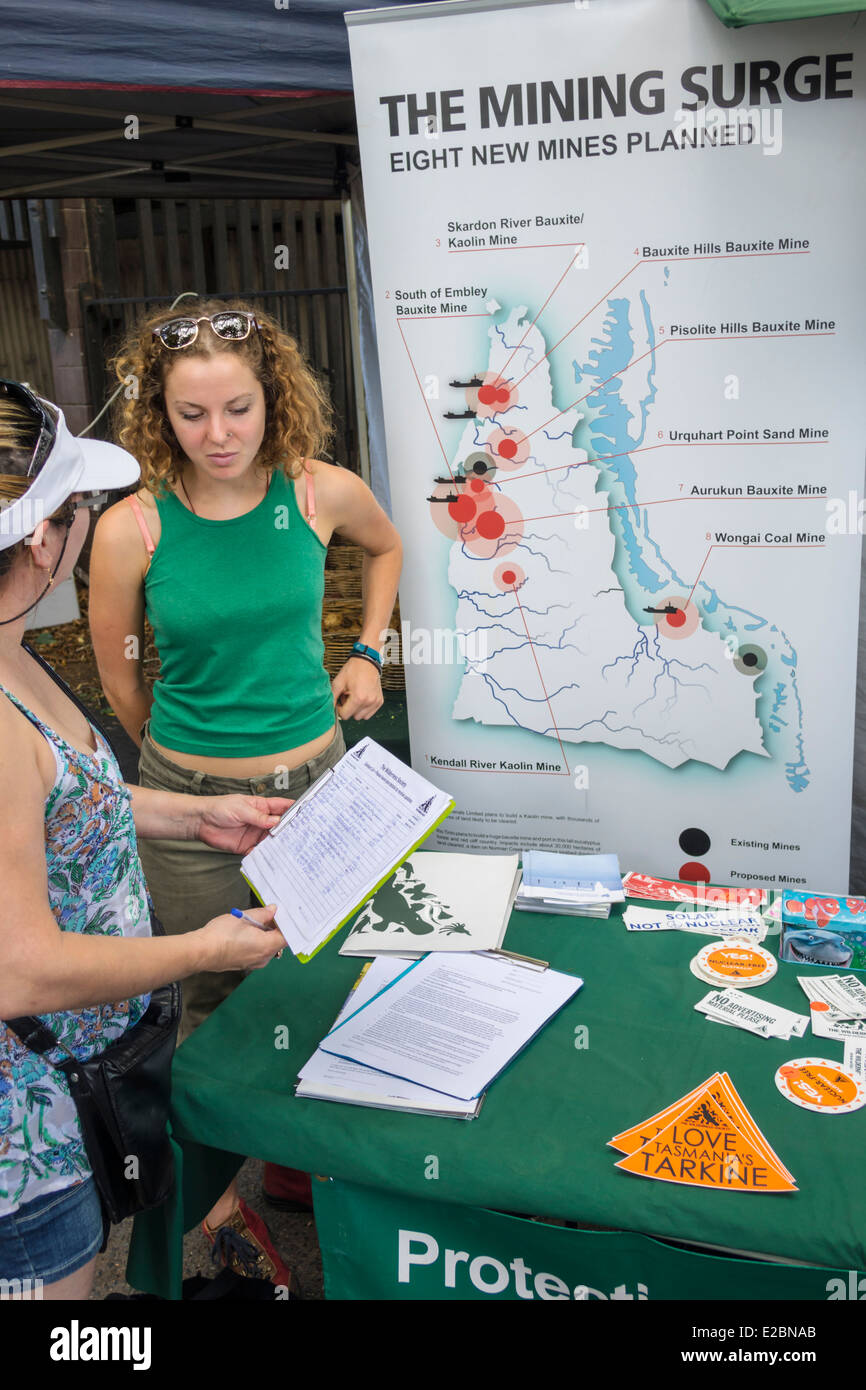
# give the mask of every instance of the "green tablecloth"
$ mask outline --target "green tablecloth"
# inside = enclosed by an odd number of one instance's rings
[[[628,933],[618,915],[603,922],[514,913],[504,945],[584,977],[584,988],[491,1087],[478,1118],[468,1123],[295,1099],[294,1077],[332,1023],[359,970],[359,962],[337,955],[343,932],[306,966],[288,955],[251,976],[178,1051],[173,1074],[173,1123],[181,1180],[173,1203],[136,1221],[128,1278],[140,1290],[179,1295],[181,1233],[202,1218],[243,1157],[251,1156],[415,1197],[557,1218],[695,1242],[721,1249],[844,1269],[866,1269],[866,1207],[861,1172],[866,1110],[839,1117],[805,1112],[784,1099],[774,1085],[775,1070],[788,1059],[811,1055],[841,1060],[842,1043],[814,1039],[768,1040],[705,1020],[692,1006],[710,989],[689,973],[688,962],[707,939],[675,932]],[[673,1102],[718,1070],[728,1072],[756,1123],[800,1184],[800,1192],[782,1195],[694,1189],[637,1177],[618,1170],[607,1139]],[[806,1001],[792,965],[783,965],[759,995],[803,1013]],[[430,1179],[430,1156],[437,1158],[438,1178]]]
[[[862,0],[707,0],[711,7],[726,27],[740,27],[753,24],[823,18],[842,13],[856,12],[866,8]]]

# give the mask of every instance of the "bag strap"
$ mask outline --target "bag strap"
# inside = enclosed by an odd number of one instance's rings
[[[4,1020],[6,1027],[15,1033],[23,1044],[33,1052],[42,1055],[59,1045],[59,1040],[49,1027],[39,1018],[35,1016],[22,1016],[14,1019]]]
[[[63,679],[39,654],[29,643],[23,641],[22,645],[25,651],[31,656],[85,717],[90,725],[94,727],[103,739],[119,764],[118,756],[110,737],[97,719],[74,693]]]

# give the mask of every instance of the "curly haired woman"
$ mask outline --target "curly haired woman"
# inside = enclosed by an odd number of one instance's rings
[[[140,462],[143,487],[101,516],[92,550],[90,616],[94,648],[107,698],[140,750],[141,785],[200,794],[230,791],[296,797],[344,752],[340,718],[369,719],[382,704],[378,643],[393,611],[402,554],[399,536],[365,484],[353,473],[318,459],[330,436],[330,409],[318,382],[293,342],[276,321],[245,304],[205,302],[189,316],[154,313],[145,318],[122,346],[113,366],[125,385],[118,439]],[[155,906],[169,933],[180,933],[238,903],[239,858],[169,841],[149,844],[143,863]],[[354,654],[331,682],[324,669],[321,630],[325,549],[334,532],[364,548],[364,614]],[[242,979],[236,974],[195,978],[186,985],[183,1036],[195,1028]],[[228,1220],[246,1240],[250,1235],[232,1189],[207,1218],[206,1235]],[[161,663],[160,677],[150,691],[142,669],[145,613],[152,624]]]

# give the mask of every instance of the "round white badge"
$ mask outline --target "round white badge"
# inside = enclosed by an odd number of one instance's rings
[[[748,938],[729,938],[708,944],[699,951],[693,962],[696,974],[713,984],[731,988],[750,988],[766,984],[776,973],[777,961],[765,948]]]
[[[776,1086],[787,1099],[802,1108],[820,1113],[845,1114],[858,1110],[866,1104],[866,1085],[842,1065],[829,1060],[817,1058],[802,1058],[783,1064],[775,1074]]]

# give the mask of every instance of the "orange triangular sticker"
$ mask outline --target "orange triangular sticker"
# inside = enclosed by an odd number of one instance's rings
[[[677,1119],[707,1091],[732,1126],[740,1131],[744,1136],[767,1161],[794,1184],[793,1176],[772,1149],[746,1109],[727,1073],[716,1073],[703,1083],[662,1111],[630,1129],[615,1136],[608,1142],[610,1146],[627,1155],[634,1153],[659,1134],[668,1125]]]
[[[616,1166],[626,1171],[668,1182],[719,1189],[758,1192],[797,1191],[795,1184],[771,1159],[772,1151],[748,1137],[731,1119],[731,1111],[718,1094],[717,1087],[709,1083],[688,1099],[688,1104],[652,1138],[618,1162]]]
[[[795,1179],[769,1144],[743,1103],[727,1073],[722,1073],[720,1088],[713,1087],[713,1095],[721,1106],[727,1117],[768,1160],[771,1166],[775,1167],[796,1186]]]
[[[662,1111],[628,1130],[622,1132],[608,1141],[608,1145],[625,1154],[631,1154],[644,1145],[650,1138],[654,1137],[669,1123],[676,1118],[708,1087],[721,1081],[721,1074],[715,1073],[712,1077]]]

